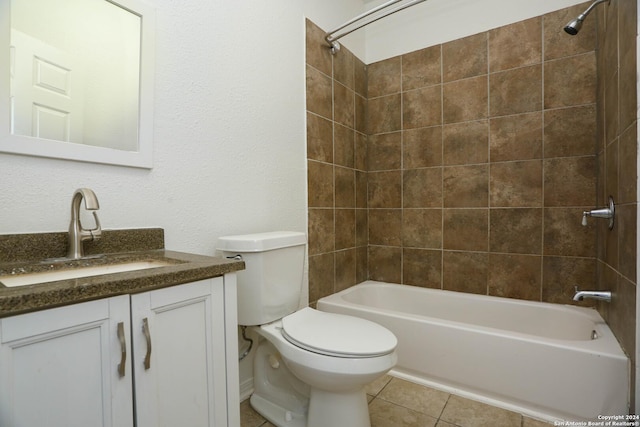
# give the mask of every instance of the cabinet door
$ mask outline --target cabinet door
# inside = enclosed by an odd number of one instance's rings
[[[132,336],[135,352],[134,361],[136,416],[138,427],[218,427],[227,425],[226,404],[225,332],[224,315],[224,287],[222,277],[182,285],[131,296],[132,326]]]
[[[122,377],[118,369],[122,357],[120,337],[125,342],[127,358],[130,352],[129,296],[116,297],[0,319],[0,427],[40,426],[57,427],[79,427],[96,426],[113,427],[132,426],[133,414],[131,368],[126,368]],[[122,323],[119,336],[118,323]]]

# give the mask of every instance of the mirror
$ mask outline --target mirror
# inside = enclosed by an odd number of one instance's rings
[[[154,32],[153,9],[136,0],[0,0],[0,46],[4,47],[0,61],[0,152],[148,168],[152,167]]]

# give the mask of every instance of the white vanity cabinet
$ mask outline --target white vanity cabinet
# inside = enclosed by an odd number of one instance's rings
[[[0,319],[0,425],[4,427],[43,426],[61,427],[108,426],[131,426],[133,418],[131,369],[127,359],[125,363],[125,376],[121,378],[116,367],[122,361],[118,333],[118,324],[122,321],[121,335],[126,341],[127,357],[130,357],[130,332],[129,295],[115,297]]]
[[[235,273],[223,276],[132,295],[124,295],[0,319],[0,427],[46,426],[55,427],[85,427],[89,426],[120,427],[134,426],[141,427],[179,426],[202,427],[239,426],[239,411]]]
[[[225,313],[224,300],[225,287],[214,282],[223,280],[219,278],[213,280],[201,281],[184,286],[172,287],[131,296],[132,335],[134,351],[134,374],[137,427],[184,426],[236,426],[240,423],[229,424],[227,406],[227,373],[225,335],[225,318],[217,314]],[[233,339],[237,347],[237,334],[235,324]],[[233,359],[238,360],[237,350]]]

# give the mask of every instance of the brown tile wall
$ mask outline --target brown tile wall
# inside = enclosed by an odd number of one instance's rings
[[[597,10],[597,67],[598,71],[597,86],[597,153],[599,176],[597,190],[597,202],[603,206],[611,194],[616,203],[615,227],[611,230],[603,223],[598,224],[597,283],[599,289],[613,290],[612,304],[600,303],[598,308],[605,318],[635,366],[636,305],[637,263],[637,160],[638,156],[636,71],[637,67],[636,49],[637,37],[637,2],[633,0],[613,0]]]
[[[364,123],[367,91],[365,65],[346,49],[342,49],[339,55],[332,56],[323,40],[324,31],[307,19],[306,23],[307,107],[308,212],[309,258],[309,299],[312,303],[320,298],[363,281],[367,279],[367,249],[368,241],[366,139]]]
[[[636,1],[614,0],[596,9],[577,36],[571,37],[562,31],[563,26],[587,7],[589,2],[366,66],[345,48],[332,57],[324,46],[322,29],[307,21],[307,114],[309,185],[309,250],[310,302],[367,279],[474,293],[571,304],[575,283],[586,289],[613,289],[613,303],[598,306],[630,356],[635,347],[637,156],[635,72]],[[581,211],[603,206],[609,193],[617,200],[616,228],[609,232],[603,220],[590,219],[586,227],[581,226]]]
[[[368,65],[368,135],[369,279],[427,287],[549,302],[571,303],[576,282],[586,289],[596,286],[596,223],[581,227],[581,212],[596,205],[596,54],[595,21],[585,26],[579,36],[569,37],[561,29],[584,4]]]

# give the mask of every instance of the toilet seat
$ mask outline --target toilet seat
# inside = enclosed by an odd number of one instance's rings
[[[397,339],[389,330],[373,322],[352,316],[323,312],[306,307],[282,319],[282,336],[291,344],[309,351],[329,356],[349,358],[364,358],[381,356],[392,353],[397,345]]]

